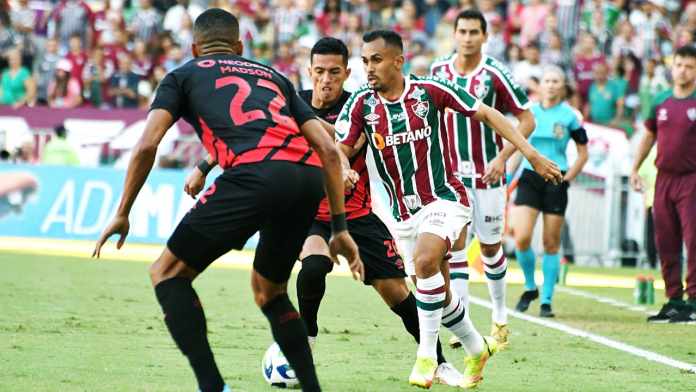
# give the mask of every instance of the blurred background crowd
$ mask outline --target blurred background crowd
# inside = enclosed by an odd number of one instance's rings
[[[354,70],[345,88],[350,91],[365,81],[359,54],[362,33],[370,29],[391,28],[403,35],[407,50],[407,71],[418,75],[427,74],[432,59],[453,52],[453,18],[462,9],[477,8],[483,12],[489,23],[486,53],[506,62],[519,82],[526,86],[532,98],[537,95],[538,83],[544,64],[557,64],[566,71],[575,88],[569,100],[592,122],[624,129],[630,138],[636,124],[650,107],[650,97],[669,86],[668,66],[673,51],[681,45],[693,43],[696,32],[696,3],[685,0],[530,0],[518,1],[488,0],[117,0],[61,0],[57,1],[1,0],[0,5],[0,104],[17,108],[27,105],[57,108],[147,108],[158,83],[167,72],[191,58],[192,22],[206,7],[222,7],[238,16],[246,56],[272,66],[287,76],[300,88],[310,88],[307,72],[310,48],[319,37],[329,35],[345,40],[351,52],[349,65]]]

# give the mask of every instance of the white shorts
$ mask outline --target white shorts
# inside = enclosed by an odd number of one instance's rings
[[[506,187],[498,187],[489,189],[478,189],[466,188],[467,195],[472,206],[472,230],[476,235],[481,243],[491,245],[501,242],[504,227],[506,198]]]
[[[397,240],[398,247],[404,262],[406,275],[415,275],[415,264],[413,259],[417,237],[423,233],[430,233],[436,235],[452,244],[457,240],[462,230],[470,221],[471,214],[470,209],[457,202],[445,200],[437,200],[427,205],[407,220],[395,223],[393,230]]]

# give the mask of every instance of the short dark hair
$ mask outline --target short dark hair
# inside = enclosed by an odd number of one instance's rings
[[[315,43],[311,50],[310,57],[310,64],[313,60],[313,56],[316,54],[323,55],[338,55],[342,56],[344,66],[347,65],[348,59],[348,49],[344,42],[336,38],[332,37],[324,37]]]
[[[403,42],[401,36],[397,33],[393,31],[389,30],[376,30],[365,33],[362,38],[364,43],[369,43],[374,41],[378,39],[383,39],[386,45],[394,47],[398,49],[403,53]]]
[[[456,31],[458,23],[460,19],[469,20],[479,20],[480,24],[483,34],[487,34],[487,23],[485,18],[482,13],[478,10],[472,9],[469,9],[462,11],[456,16],[454,24],[454,28]]]
[[[236,43],[239,39],[239,24],[237,18],[227,11],[217,8],[211,8],[200,14],[196,19],[193,27],[193,31],[195,42],[199,45],[226,45]]]
[[[683,57],[688,57],[695,58],[696,60],[696,47],[692,44],[687,44],[677,49],[675,53],[675,58],[676,56]]]

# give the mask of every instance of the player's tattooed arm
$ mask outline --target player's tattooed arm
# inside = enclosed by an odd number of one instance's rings
[[[556,164],[544,157],[533,147],[528,142],[524,136],[514,128],[510,121],[505,118],[499,111],[484,104],[480,104],[479,108],[472,118],[485,123],[501,136],[512,143],[528,160],[536,172],[542,176],[546,181],[551,181],[555,184],[560,183],[563,178],[559,168]]]
[[[501,177],[505,175],[506,163],[517,149],[512,143],[506,143],[505,147],[500,152],[489,164],[486,168],[486,172],[481,180],[487,184],[495,183],[499,181]],[[530,110],[526,110],[517,114],[516,116],[519,121],[519,123],[516,130],[526,138],[532,133],[536,125],[535,122],[534,117]]]
[[[115,234],[120,234],[116,249],[121,249],[129,230],[129,223],[128,216],[138,194],[153,167],[158,147],[165,134],[174,122],[174,118],[170,112],[164,109],[154,109],[149,112],[143,134],[133,150],[130,162],[128,166],[123,192],[117,212],[113,219],[105,229],[97,242],[92,257],[99,257],[101,248],[108,238]]]

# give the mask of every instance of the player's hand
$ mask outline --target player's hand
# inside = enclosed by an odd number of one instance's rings
[[[191,172],[186,179],[184,186],[184,191],[194,199],[197,195],[203,188],[205,184],[206,175],[202,173],[202,172],[198,167],[194,167]]]
[[[92,256],[93,257],[99,258],[101,249],[105,242],[114,234],[119,234],[120,236],[116,246],[118,250],[122,247],[129,232],[129,222],[127,216],[122,216],[117,215],[113,219],[106,228],[105,228],[97,242],[94,250]]]
[[[554,185],[560,184],[563,180],[563,176],[559,168],[555,163],[538,153],[535,154],[535,155],[528,159],[530,163],[536,172],[543,177],[547,181],[551,181]]]
[[[344,182],[344,188],[346,192],[350,192],[350,190],[352,190],[359,179],[359,175],[355,170],[351,169],[347,170],[344,170],[343,174]]]
[[[631,173],[630,178],[630,183],[633,189],[637,192],[643,192],[644,188],[644,186],[643,182],[638,173],[634,171],[634,172]]]
[[[486,184],[490,184],[498,182],[505,173],[505,162],[499,157],[497,157],[491,161],[487,167],[484,175],[481,180]]]
[[[346,258],[350,269],[354,279],[364,281],[364,267],[360,258],[357,245],[349,234],[347,230],[344,230],[337,233],[333,234],[329,242],[330,254],[332,259],[335,264],[339,264],[338,257],[339,254]]]

